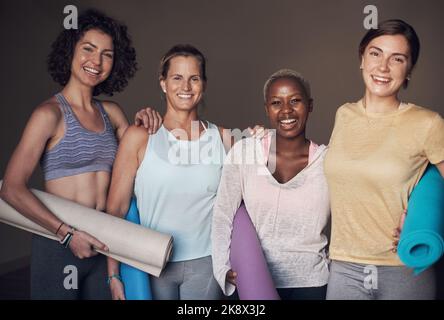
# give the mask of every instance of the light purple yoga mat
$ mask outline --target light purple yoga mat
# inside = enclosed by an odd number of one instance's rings
[[[279,300],[280,298],[276,290],[270,273],[255,229],[247,212],[244,204],[242,203],[235,216],[233,224],[230,258],[232,269],[238,274],[236,279],[238,295],[241,300]]]

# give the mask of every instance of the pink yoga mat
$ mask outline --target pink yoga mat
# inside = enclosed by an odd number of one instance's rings
[[[235,216],[233,224],[230,258],[232,269],[238,274],[236,279],[238,295],[241,300],[280,300],[267,265],[255,228],[252,223],[244,204],[242,203]]]

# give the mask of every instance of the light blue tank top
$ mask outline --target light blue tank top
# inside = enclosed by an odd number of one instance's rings
[[[172,235],[174,240],[172,257],[170,261],[182,261],[194,259],[211,255],[211,245],[210,238],[213,207],[221,175],[225,151],[217,126],[208,122],[206,130],[195,140],[179,140],[163,126],[153,135],[149,137],[143,161],[139,167],[135,180],[135,193],[140,214],[141,225]]]

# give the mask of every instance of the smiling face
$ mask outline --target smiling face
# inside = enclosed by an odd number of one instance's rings
[[[286,138],[293,138],[305,133],[305,128],[309,113],[312,111],[312,100],[307,96],[300,83],[295,78],[280,78],[273,81],[269,87],[266,96],[265,109],[272,128],[276,129],[277,135]]]
[[[362,56],[361,66],[363,78],[366,86],[366,93],[372,95],[379,97],[392,97],[397,95],[401,87],[405,81],[411,68],[411,60],[409,44],[406,38],[402,35],[384,35],[375,38],[368,44]]]
[[[198,60],[192,56],[176,56],[170,60],[168,72],[165,78],[160,80],[160,84],[164,93],[165,91],[168,106],[178,110],[191,110],[197,107],[203,95],[205,84],[202,78],[200,65]]]
[[[112,69],[114,56],[112,38],[107,34],[97,29],[93,29],[87,31],[77,43],[75,47],[71,67],[71,76],[77,79],[81,83],[88,86],[93,87],[99,84],[107,79]]]

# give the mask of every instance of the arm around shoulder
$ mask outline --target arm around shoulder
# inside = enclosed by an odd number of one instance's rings
[[[231,133],[231,130],[220,126],[218,126],[218,129],[226,152],[228,153],[229,149],[230,150],[234,143],[234,138]]]
[[[121,140],[125,132],[128,128],[129,127],[129,123],[122,108],[116,103],[112,101],[103,101],[102,104],[106,112],[107,113],[114,128],[116,133],[116,135],[119,141]]]

